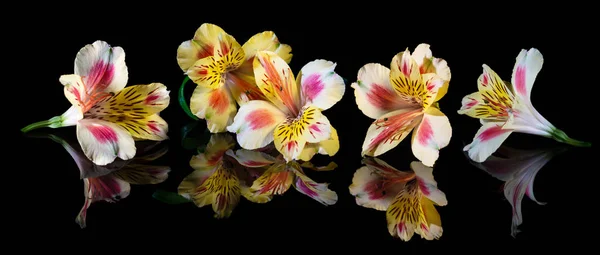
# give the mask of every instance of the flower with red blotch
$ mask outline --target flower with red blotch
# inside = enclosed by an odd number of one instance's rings
[[[529,50],[522,50],[516,59],[511,82],[505,82],[487,65],[483,64],[483,72],[477,80],[479,91],[466,96],[462,100],[462,107],[457,113],[480,119],[482,126],[477,132],[472,142],[464,147],[471,159],[477,162],[483,162],[495,151],[499,148],[512,132],[517,132],[531,134],[552,138],[558,141],[576,146],[590,147],[590,143],[578,141],[568,137],[564,132],[558,129],[542,116],[533,106],[530,98],[533,84],[543,65],[543,56],[537,49],[533,48]]]
[[[159,141],[167,139],[168,125],[158,114],[169,105],[169,91],[162,83],[154,83],[147,85],[137,85],[125,87],[128,79],[128,72],[125,63],[125,53],[121,47],[112,47],[104,41],[97,41],[83,47],[76,56],[74,74],[61,76],[59,80],[64,86],[64,94],[72,105],[65,113],[45,121],[34,123],[22,129],[23,133],[42,127],[56,128],[76,125],[77,137],[85,155],[97,165],[106,165],[118,158],[125,160],[131,159],[136,153],[135,139]]]
[[[356,102],[360,110],[367,116],[375,120],[368,129],[362,148],[362,156],[378,156],[397,146],[413,129],[411,146],[414,155],[424,164],[432,167],[439,157],[439,150],[448,145],[452,134],[452,130],[449,120],[439,109],[437,102],[446,94],[451,76],[450,71],[445,60],[433,57],[428,44],[419,44],[411,55],[408,49],[396,55],[391,61],[391,70],[384,66],[373,63],[367,64],[359,70],[357,81],[351,85],[354,89]]]

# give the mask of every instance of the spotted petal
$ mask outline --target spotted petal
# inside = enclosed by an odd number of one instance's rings
[[[290,67],[288,65],[281,57],[272,52],[265,51],[261,51],[256,54],[253,65],[256,83],[267,99],[270,101],[284,112],[293,116],[295,116],[299,113],[301,105],[300,96],[300,91]]]
[[[324,205],[332,205],[336,203],[338,199],[337,193],[333,191],[328,188],[329,183],[317,183],[305,175],[299,165],[293,168],[296,175],[295,180],[293,184],[296,189],[301,193],[310,197]]]
[[[118,124],[129,132],[133,137],[143,139],[159,141],[167,139],[168,124],[157,114],[169,106],[169,92],[163,84],[157,83],[153,83],[148,85],[136,85],[127,87],[116,94],[107,98],[95,105],[85,114],[86,118],[90,118],[104,120]]]
[[[310,106],[303,108],[299,118],[295,119],[288,118],[287,120],[276,127],[274,133],[274,142],[278,151],[283,154],[284,158],[288,161],[299,159],[300,155],[304,148],[306,143],[315,143],[323,141],[329,138],[331,133],[331,127],[328,119],[314,106]]]
[[[233,169],[231,169],[221,162],[217,167],[214,173],[199,186],[194,191],[193,195],[191,196],[192,200],[198,207],[202,207],[211,203],[216,218],[225,218],[229,217],[240,200],[241,192],[239,184],[239,180]]]
[[[306,144],[299,157],[300,160],[307,161],[311,160],[313,156],[318,153],[324,155],[334,156],[339,150],[340,146],[337,131],[333,126],[330,126],[331,131],[330,138],[317,143],[306,143]]]
[[[268,166],[276,162],[275,158],[263,152],[241,149],[234,152],[230,149],[226,154],[232,157],[240,164],[246,167],[255,168]]]
[[[478,79],[478,84],[479,92],[473,93],[467,96],[462,99],[462,106],[458,113],[461,114],[465,114],[471,117],[492,120],[505,121],[509,118],[509,114],[514,104],[514,97],[512,92],[502,79],[490,68],[484,64],[483,67],[483,73]]]
[[[132,136],[123,128],[115,124],[103,120],[89,119],[83,119],[78,122],[77,127],[77,137],[85,155],[97,165],[106,165],[114,161],[117,157],[126,160],[133,158],[136,152],[136,148]]]
[[[236,69],[243,63],[245,58],[244,53],[240,45],[232,37],[228,37],[228,39],[223,41],[215,51],[215,54],[198,60],[190,67],[186,73],[192,81],[199,86],[215,89],[222,87],[226,82],[229,76],[228,72]]]
[[[237,134],[237,140],[241,147],[249,150],[261,148],[267,145],[273,141],[273,133],[278,124],[285,122],[286,117],[283,112],[269,102],[261,100],[253,100],[241,106],[237,115],[234,117],[233,122],[227,129],[229,131]]]
[[[304,103],[302,104],[311,104],[323,110],[329,109],[331,107],[341,99],[345,91],[345,87],[344,80],[334,71],[336,64],[330,61],[322,60],[315,60],[310,62],[303,67],[299,76],[301,91],[301,98]]]
[[[192,157],[190,161],[190,165],[193,169],[206,171],[209,170],[213,170],[223,158],[226,152],[231,149],[235,146],[235,142],[232,137],[228,134],[212,134],[204,152]]]
[[[362,147],[362,154],[369,156],[378,156],[397,146],[421,120],[423,114],[421,109],[417,108],[408,108],[404,109],[398,110],[386,114],[377,119],[369,128]]]
[[[396,55],[393,59],[391,64],[390,79],[393,88],[404,101],[414,103],[420,105],[425,109],[435,102],[439,89],[444,85],[444,81],[437,74],[431,73],[420,74],[419,67],[416,62],[411,56],[408,49],[403,52]]]
[[[350,192],[355,198],[357,204],[364,207],[382,211],[387,210],[397,194],[403,189],[406,182],[412,179],[415,175],[411,173],[398,170],[379,159],[366,157],[363,161],[366,165],[358,169],[355,173],[349,188]]]
[[[471,159],[476,162],[482,162],[486,160],[491,154],[495,152],[508,137],[512,133],[512,129],[503,129],[501,124],[494,122],[484,122],[482,126],[477,132],[472,142],[464,147],[463,151],[468,151],[468,154]]]
[[[417,46],[414,51],[412,55],[416,62],[419,67],[420,74],[430,73],[434,73],[442,79],[444,83],[437,93],[436,99],[433,101],[437,101],[443,97],[447,92],[449,86],[449,82],[451,78],[451,73],[447,63],[444,59],[438,58],[434,58],[430,49],[430,45],[422,43]]]
[[[227,126],[231,124],[236,114],[237,108],[235,101],[226,87],[222,87],[215,89],[206,88],[201,86],[197,86],[193,93],[190,103],[190,108],[193,114],[202,119],[206,119],[209,131],[213,133],[225,132]]]
[[[448,118],[440,111],[436,107],[431,107],[426,110],[420,123],[413,133],[411,146],[414,155],[426,165],[432,167],[439,157],[439,150],[446,147],[449,143],[452,135],[452,129]]]
[[[363,66],[358,73],[357,81],[350,86],[355,89],[354,90],[355,99],[359,109],[367,116],[371,118],[376,119],[389,112],[400,109],[416,105],[415,103],[406,101],[397,94],[390,83],[390,70],[386,67],[379,64],[371,63]]]
[[[179,47],[177,51],[177,61],[181,69],[185,72],[200,59],[211,56],[215,53],[215,48],[219,48],[222,42],[231,38],[223,29],[213,24],[208,23],[204,23],[196,31],[193,39],[183,42]]]
[[[170,171],[170,166],[164,166],[156,165],[142,164],[133,162],[126,165],[121,169],[112,173],[112,175],[131,184],[137,185],[141,185],[156,184],[164,182],[168,178],[168,174]]]
[[[522,50],[516,59],[516,63],[513,71],[511,83],[513,84],[515,91],[514,91],[518,96],[526,101],[530,101],[531,91],[535,80],[543,65],[543,57],[539,50],[533,48],[529,50]]]

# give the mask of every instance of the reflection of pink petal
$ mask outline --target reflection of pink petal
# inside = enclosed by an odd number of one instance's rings
[[[318,194],[307,186],[306,186],[305,182],[303,182],[301,178],[297,178],[296,180],[296,184],[297,186],[302,192],[303,193],[313,198],[314,198],[318,196]]]

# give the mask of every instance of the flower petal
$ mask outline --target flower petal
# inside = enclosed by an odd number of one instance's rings
[[[114,95],[106,98],[94,105],[85,115],[87,117],[91,117],[107,115],[127,116],[136,117],[148,116],[160,112],[168,107],[170,99],[169,92],[164,84],[158,83],[152,83],[147,85],[140,85],[128,86]]]
[[[439,89],[444,85],[444,81],[437,75],[433,73],[420,74],[419,67],[416,62],[411,56],[407,48],[405,51],[396,55],[393,59],[391,64],[390,79],[393,88],[404,101],[420,105],[426,108],[433,103],[437,96]]]
[[[398,193],[404,188],[405,183],[415,176],[414,174],[397,170],[383,161],[376,158],[365,158],[363,161],[366,165],[358,169],[354,174],[351,185],[349,187],[350,193],[355,196],[357,205],[382,211],[386,211]]]
[[[452,134],[452,129],[448,118],[440,111],[436,107],[431,107],[426,110],[420,123],[413,133],[411,146],[414,155],[427,166],[433,166],[439,155],[439,150],[445,147],[449,144]]]
[[[503,129],[501,124],[493,122],[485,122],[482,126],[477,132],[472,142],[464,147],[463,151],[468,151],[468,154],[471,159],[476,162],[482,162],[486,160],[491,154],[495,152],[508,137],[512,133],[512,129]]]
[[[252,62],[248,65],[244,64],[237,69],[232,71],[228,72],[225,84],[231,93],[234,99],[241,105],[249,101],[254,100],[262,100],[269,101],[263,94],[260,89],[256,84],[256,83],[252,66]],[[250,66],[248,68],[244,66]]]
[[[215,50],[215,54],[198,60],[190,67],[186,73],[193,82],[200,86],[216,89],[224,85],[228,77],[228,72],[236,69],[245,61],[245,56],[241,47],[233,37],[229,36],[222,40],[220,45]]]
[[[296,178],[293,184],[296,189],[301,193],[310,197],[324,205],[332,205],[336,203],[338,199],[337,193],[333,191],[328,188],[329,183],[317,183],[305,175],[302,171],[299,165],[294,168],[294,173],[296,174]]]
[[[492,120],[506,121],[509,116],[509,112],[512,108],[514,104],[514,97],[510,89],[500,77],[490,68],[484,64],[483,67],[483,73],[478,79],[478,84],[479,92],[473,93],[467,96],[462,99],[462,106],[458,113],[467,115],[476,118],[480,118]]]
[[[407,108],[387,113],[372,123],[367,132],[362,148],[362,154],[369,156],[378,156],[397,146],[410,132],[420,121],[422,117],[422,110],[418,108]]]
[[[231,149],[235,147],[235,142],[232,137],[228,134],[213,134],[205,148],[204,152],[192,157],[190,161],[190,165],[193,169],[198,170],[213,170],[223,158],[226,152]]]
[[[268,51],[273,52],[282,58],[286,63],[290,62],[292,57],[291,50],[292,50],[290,45],[280,43],[277,37],[274,32],[270,31],[266,31],[264,32],[258,33],[251,37],[242,47],[246,55],[246,61],[253,61],[254,56],[260,51]]]
[[[93,106],[98,102],[110,96],[111,93],[94,91],[90,91],[90,88],[87,88],[81,76],[72,74],[74,75],[62,75],[59,79],[60,83],[64,85],[64,93],[66,97],[72,105],[78,109],[82,114],[86,112]]]
[[[178,194],[190,200],[196,189],[198,187],[201,185],[213,174],[217,167],[213,167],[206,170],[205,169],[195,170],[191,173],[186,176],[178,186]]]
[[[286,117],[283,112],[267,101],[259,100],[253,100],[241,106],[231,125],[227,127],[227,130],[237,134],[237,140],[241,147],[250,150],[264,147],[273,141],[273,133],[277,125],[285,121]]]
[[[443,206],[447,205],[447,200],[445,194],[437,188],[437,183],[434,179],[433,172],[433,168],[427,166],[422,163],[417,161],[412,161],[410,167],[414,172],[419,185],[419,189],[422,194],[438,205]]]
[[[233,169],[226,168],[224,164],[219,164],[216,169],[216,170],[206,181],[196,188],[191,198],[198,207],[202,207],[211,203],[216,218],[225,218],[229,217],[240,200],[241,192],[238,179]]]
[[[376,119],[389,112],[415,105],[411,102],[405,102],[394,90],[394,89],[390,83],[390,70],[386,67],[382,65],[374,63],[370,63],[363,66],[358,72],[357,81],[350,86],[355,89],[354,90],[355,99],[359,109],[367,116],[371,118]]]
[[[300,77],[301,97],[303,101],[302,105],[308,103],[320,108],[321,110],[325,110],[331,107],[341,99],[345,91],[345,86],[344,81],[341,76],[334,72],[336,64],[330,61],[322,60],[314,60],[305,65],[301,70]]]
[[[416,179],[408,182],[400,192],[396,196],[386,211],[386,216],[390,235],[397,237],[404,241],[408,241],[411,239],[415,232],[420,233],[420,223],[425,221],[421,205],[421,195],[418,189],[418,185]]]
[[[422,43],[417,46],[414,51],[412,55],[416,62],[419,68],[421,74],[430,73],[434,73],[444,81],[443,86],[438,90],[436,98],[433,102],[436,102],[444,96],[447,92],[449,86],[449,82],[451,78],[451,73],[447,63],[444,59],[438,58],[434,58],[430,49],[430,45]]]
[[[276,162],[275,158],[263,152],[241,149],[234,153],[230,149],[226,154],[232,157],[240,164],[246,167],[256,168],[259,167],[264,167],[272,164]]]
[[[127,182],[131,184],[138,185],[143,185],[156,184],[164,182],[168,178],[168,174],[170,171],[170,166],[159,166],[143,164],[135,163],[131,163],[124,166],[123,168],[112,173],[112,175]]]
[[[442,235],[443,231],[441,223],[441,218],[439,214],[432,201],[427,198],[423,197],[421,201],[421,205],[424,216],[424,223],[420,224],[419,230],[420,234],[424,239],[429,240],[439,239]]]
[[[288,65],[281,57],[272,52],[265,51],[261,51],[256,54],[253,65],[256,83],[259,87],[267,99],[269,100],[283,111],[292,115],[297,115],[300,110],[300,91],[290,67]]]
[[[75,61],[75,67],[74,74],[82,77],[87,95],[93,96],[98,92],[117,92],[125,87],[128,79],[128,71],[125,62],[125,53],[121,47],[112,47],[104,41],[95,41],[93,44],[89,44],[83,47],[77,54]]]
[[[286,161],[297,160],[304,148],[306,142],[315,143],[320,142],[329,138],[331,134],[331,127],[328,119],[314,106],[308,106],[303,109],[299,118],[295,119],[288,118],[287,120],[276,127],[274,133],[274,140],[277,150],[282,153]]]
[[[236,103],[229,92],[226,87],[222,87],[215,89],[206,88],[201,86],[197,86],[193,93],[190,102],[190,109],[196,116],[202,119],[206,119],[208,128],[211,133],[226,132],[226,127],[232,123],[237,111]]]
[[[130,184],[125,181],[110,175],[99,176],[101,177],[89,178],[84,178],[84,190],[85,202],[76,219],[76,221],[82,229],[86,227],[87,211],[92,203],[99,201],[116,202],[127,197],[130,193],[131,188]]]
[[[529,50],[522,50],[516,59],[516,63],[513,72],[511,82],[514,87],[516,94],[527,101],[530,101],[530,97],[532,88],[535,80],[543,65],[543,57],[539,50],[533,48]]]
[[[215,49],[220,45],[222,40],[231,37],[224,30],[214,24],[204,23],[196,31],[193,39],[182,43],[177,50],[177,61],[181,69],[185,72],[198,60],[209,56],[213,56]]]
[[[300,160],[306,161],[310,161],[314,155],[318,153],[324,155],[334,156],[338,152],[340,147],[339,142],[337,131],[334,127],[330,125],[331,133],[329,138],[318,143],[306,143],[306,144],[299,157]]]
[[[81,119],[77,125],[77,137],[80,144],[85,155],[97,165],[106,165],[112,162],[118,157],[124,160],[130,159],[134,157],[136,152],[136,148],[132,136],[124,129],[116,124],[101,120],[91,119]]]
[[[288,170],[287,164],[283,163],[276,163],[270,167],[257,179],[253,183],[250,189],[254,194],[259,195],[281,195],[285,193],[289,188],[291,186],[294,179],[294,173]]]
[[[267,194],[259,194],[252,191],[251,187],[256,179],[257,179],[268,169],[264,167],[236,167],[236,173],[240,182],[240,187],[242,196],[243,196],[248,200],[254,203],[265,203],[271,201],[273,195]]]

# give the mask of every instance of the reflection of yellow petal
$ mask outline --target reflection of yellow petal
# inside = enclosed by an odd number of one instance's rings
[[[241,193],[238,178],[232,169],[225,168],[221,163],[214,173],[202,184],[196,189],[192,197],[193,201],[200,207],[211,204],[216,218],[225,218],[229,217],[239,201]]]
[[[409,241],[420,226],[418,225],[425,220],[420,202],[422,196],[418,190],[418,184],[416,180],[413,180],[406,184],[404,189],[398,194],[392,203],[388,208],[386,212],[389,233],[394,237],[398,237],[404,241]]]
[[[336,203],[338,199],[337,193],[333,191],[328,188],[329,183],[317,183],[309,178],[300,170],[295,170],[296,178],[294,183],[294,187],[300,192],[325,205],[332,205]]]
[[[314,166],[313,163],[307,161],[302,163],[301,166],[303,168],[309,169],[317,171],[330,171],[336,169],[338,165],[334,162],[330,162],[328,165],[324,166]]]
[[[128,164],[121,169],[112,173],[115,176],[131,184],[141,185],[150,184],[156,184],[161,183],[167,179],[170,167],[166,166],[159,166],[140,164]]]
[[[257,179],[254,182],[250,188],[255,194],[260,195],[282,195],[288,190],[292,183],[294,178],[294,174],[290,171],[288,171],[286,163],[277,163],[273,165]]]

